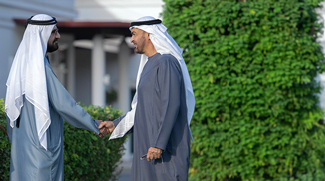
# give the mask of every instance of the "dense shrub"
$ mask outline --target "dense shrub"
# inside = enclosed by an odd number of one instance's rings
[[[9,180],[10,164],[10,145],[8,137],[6,134],[6,116],[4,110],[4,103],[3,99],[0,99],[0,141],[0,180]]]
[[[65,180],[109,180],[116,180],[116,177],[121,170],[117,170],[117,165],[122,156],[122,152],[124,149],[123,144],[126,138],[116,139],[108,141],[109,135],[102,138],[91,132],[84,130],[75,128],[66,123],[65,122],[64,131],[64,157],[65,169],[64,167]],[[90,106],[84,108],[95,120],[113,120],[117,118],[121,115],[121,112],[110,107],[100,107]]]
[[[125,138],[108,141],[109,136],[100,139],[98,136],[91,132],[73,127],[65,122],[64,125],[64,174],[65,180],[116,180],[116,176],[122,171],[117,169],[117,165],[122,155],[124,149],[123,145]],[[1,129],[0,131],[0,153],[1,157],[0,166],[0,180],[9,180],[10,154],[10,144],[8,138]],[[88,107],[82,106],[95,120],[112,120],[120,116],[121,112],[110,107],[98,107],[90,106]],[[0,125],[6,129],[6,121],[3,102],[1,99],[0,104]]]
[[[322,110],[318,107],[319,101],[316,95],[320,90],[320,86],[315,80],[317,73],[325,71],[324,60],[320,45],[316,42],[317,34],[321,31],[322,24],[317,23],[317,16],[314,10],[322,0],[247,0],[243,2],[235,0],[166,0],[163,15],[163,23],[168,27],[168,31],[184,50],[183,55],[190,73],[197,103],[191,126],[195,142],[192,144],[190,178],[194,180],[325,180],[325,140]]]

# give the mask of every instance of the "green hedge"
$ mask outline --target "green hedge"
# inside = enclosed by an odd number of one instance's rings
[[[120,173],[121,170],[117,170],[117,167],[122,155],[124,148],[124,143],[126,138],[116,139],[108,141],[109,135],[105,137],[101,138],[97,135],[91,132],[73,127],[66,123],[65,122],[64,133],[64,160],[65,166],[64,168],[65,180],[110,180],[116,180],[116,176]],[[107,106],[103,108],[102,107],[92,106],[87,107],[83,107],[95,120],[113,120],[121,116],[121,111],[115,109]]]
[[[316,41],[317,35],[321,30],[322,24],[317,23],[317,16],[314,10],[322,0],[247,0],[243,2],[236,0],[164,0],[163,22],[168,27],[168,31],[184,50],[183,56],[187,64],[192,81],[196,99],[196,107],[191,126],[195,141],[192,145],[190,175],[190,180],[283,180],[325,180],[325,140],[322,110],[318,107],[319,101],[317,95],[321,89],[315,78],[318,72],[325,72],[324,57],[321,51],[321,47]]]
[[[108,141],[109,135],[103,138],[101,138],[91,132],[73,127],[65,122],[64,125],[64,174],[65,180],[116,180],[121,170],[117,169],[117,164],[119,163],[122,156],[122,152],[124,149],[123,144],[126,138],[119,139]],[[9,180],[10,154],[10,145],[7,137],[0,129],[0,141],[1,139],[0,148],[1,161],[0,170],[0,180]],[[88,107],[82,106],[95,120],[113,120],[121,115],[121,111],[108,107],[100,107],[90,106]],[[6,126],[5,115],[2,102],[0,105],[0,124],[4,127]]]
[[[0,127],[0,180],[9,180],[10,164],[10,145],[8,137],[5,132],[6,131],[6,115],[4,111],[4,103],[3,99],[0,99],[0,125],[5,131],[3,131]]]

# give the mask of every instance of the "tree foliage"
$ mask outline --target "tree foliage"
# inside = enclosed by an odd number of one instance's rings
[[[168,31],[180,46],[184,49],[183,56],[187,64],[191,77],[196,100],[196,107],[191,126],[195,141],[192,145],[191,156],[190,179],[196,180],[325,180],[325,140],[323,119],[323,111],[318,107],[319,103],[317,95],[320,90],[320,86],[315,80],[317,73],[325,71],[324,56],[319,45],[316,40],[323,24],[318,23],[315,11],[321,0],[248,0],[244,2],[232,0],[166,0],[163,15],[163,23],[168,27]]]

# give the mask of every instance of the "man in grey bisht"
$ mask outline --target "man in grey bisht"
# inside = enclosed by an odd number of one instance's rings
[[[163,181],[182,180],[188,180],[188,172],[190,161],[190,143],[191,133],[189,125],[194,111],[195,101],[191,82],[187,68],[182,56],[182,50],[167,32],[167,28],[160,22],[162,21],[149,16],[138,19],[136,22],[132,22],[130,28],[132,36],[131,41],[135,47],[135,52],[142,54],[137,79],[137,89],[131,105],[132,110],[125,115],[113,121],[108,121],[102,122],[100,126],[100,136],[103,136],[113,131],[110,139],[120,138],[131,132],[134,134],[134,153],[131,177],[131,180],[144,181],[152,181],[159,180]]]
[[[28,19],[27,26],[22,40],[17,51],[11,68],[7,82],[7,89],[5,105],[5,109],[7,116],[7,128],[11,146],[10,180],[15,181],[64,181],[63,134],[63,119],[73,126],[91,131],[99,134],[98,126],[98,122],[92,118],[84,109],[79,106],[62,85],[56,77],[45,55],[58,49],[58,40],[60,37],[55,18],[44,14],[39,14]]]

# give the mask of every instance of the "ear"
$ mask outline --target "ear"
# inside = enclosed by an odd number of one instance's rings
[[[150,34],[146,32],[146,35],[150,41]]]

